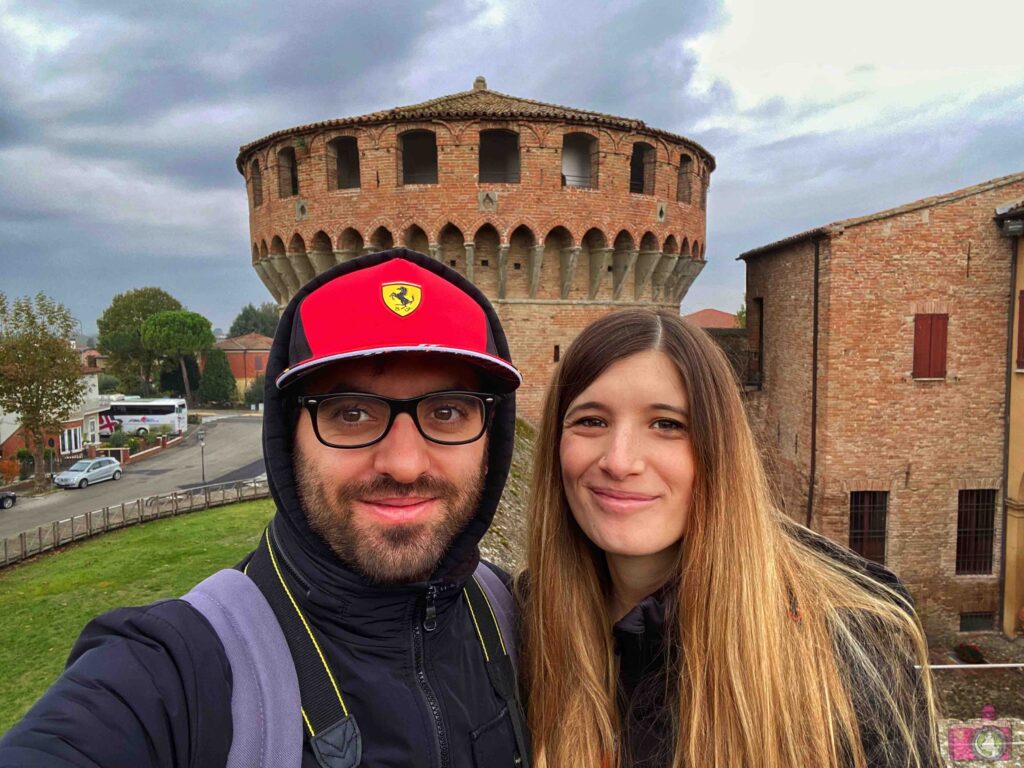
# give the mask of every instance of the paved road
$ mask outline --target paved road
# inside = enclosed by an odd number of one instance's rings
[[[185,441],[149,459],[127,466],[121,480],[104,482],[84,489],[59,490],[41,497],[33,498],[19,497],[15,508],[0,512],[0,537],[8,537],[41,525],[146,496],[202,485],[201,452],[195,432],[191,431]],[[252,478],[264,472],[261,442],[261,419],[254,416],[228,416],[203,424],[206,433],[205,466],[207,484]]]

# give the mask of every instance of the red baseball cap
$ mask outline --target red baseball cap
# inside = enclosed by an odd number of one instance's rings
[[[288,366],[275,380],[280,389],[327,364],[344,360],[397,352],[427,353],[458,358],[480,369],[497,393],[512,392],[522,383],[522,376],[512,363],[499,355],[484,307],[472,296],[439,274],[398,256],[377,265],[347,272],[319,286],[302,299],[296,311],[291,334]]]

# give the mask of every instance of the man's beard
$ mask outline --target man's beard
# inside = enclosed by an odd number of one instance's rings
[[[373,583],[386,584],[411,583],[428,579],[455,538],[474,517],[483,491],[486,468],[486,455],[478,472],[463,485],[427,475],[410,484],[399,483],[384,474],[371,481],[341,484],[330,490],[296,450],[293,464],[299,498],[311,529],[320,536],[340,560]],[[353,503],[359,499],[398,496],[433,497],[440,505],[440,517],[434,514],[428,521],[403,524],[380,524],[354,514]]]

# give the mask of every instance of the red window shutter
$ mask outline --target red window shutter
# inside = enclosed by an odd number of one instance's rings
[[[932,315],[931,330],[930,359],[929,366],[930,370],[929,377],[934,378],[946,378],[946,360],[948,315],[942,314]]]
[[[1016,365],[1017,369],[1024,369],[1024,289],[1019,294],[1018,319],[1018,326],[1017,331],[1018,335],[1017,342],[1017,360]]]
[[[929,368],[932,320],[932,315],[917,314],[915,318],[913,359],[913,378],[927,378],[930,374]]]

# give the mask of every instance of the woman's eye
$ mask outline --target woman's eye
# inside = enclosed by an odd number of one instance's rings
[[[588,428],[596,428],[604,426],[604,422],[599,418],[591,416],[587,416],[576,419],[570,426],[574,426]]]
[[[681,422],[671,419],[658,419],[653,422],[652,426],[656,429],[661,430],[674,430],[685,431],[686,427]]]

